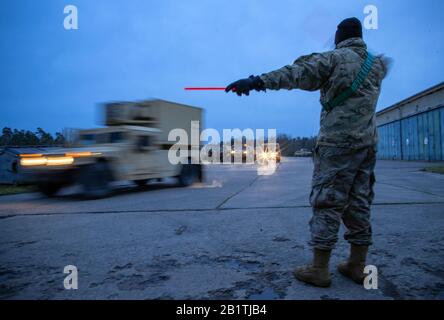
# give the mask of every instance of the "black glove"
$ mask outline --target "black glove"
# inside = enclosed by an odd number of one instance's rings
[[[252,90],[261,91],[265,91],[265,84],[261,79],[259,76],[254,76],[252,75],[248,78],[242,79],[234,82],[227,86],[225,90],[226,92],[235,91],[238,96],[240,96],[244,94],[248,96],[250,91]]]

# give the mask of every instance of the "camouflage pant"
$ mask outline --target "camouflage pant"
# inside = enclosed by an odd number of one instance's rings
[[[312,190],[310,196],[310,202],[313,209],[313,215],[310,222],[311,238],[310,245],[319,249],[333,249],[338,239],[338,234],[341,218],[347,229],[344,238],[351,243],[358,245],[372,245],[371,239],[370,208],[374,196],[373,187],[375,181],[374,170],[376,159],[376,151],[374,147],[370,147],[356,150],[323,146],[318,146],[315,151]]]

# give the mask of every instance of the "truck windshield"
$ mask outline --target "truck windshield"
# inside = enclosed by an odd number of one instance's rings
[[[103,144],[110,143],[119,143],[124,141],[124,133],[122,132],[110,132],[112,133],[108,133],[86,134],[81,134],[79,137],[79,141],[81,145]]]
[[[95,142],[95,135],[93,134],[81,134],[79,137],[79,143],[82,145],[87,145],[94,144]]]

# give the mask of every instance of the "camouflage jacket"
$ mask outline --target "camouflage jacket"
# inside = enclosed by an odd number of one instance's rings
[[[260,76],[264,82],[267,89],[275,90],[284,89],[293,89],[297,88],[310,91],[320,90],[321,95],[320,102],[327,102],[338,95],[351,85],[358,73],[366,57],[366,43],[360,38],[351,38],[339,43],[334,50],[323,53],[315,53],[300,57],[292,64]],[[320,130],[318,136],[318,145],[332,146],[350,148],[358,148],[375,145],[377,141],[377,135],[375,119],[375,110],[381,87],[381,83],[387,72],[387,67],[383,61],[382,56],[376,56],[372,69],[358,91],[341,104],[329,112],[322,110],[320,120]]]

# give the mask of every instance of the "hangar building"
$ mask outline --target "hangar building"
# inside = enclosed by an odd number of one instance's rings
[[[403,160],[414,160],[437,161],[444,160],[444,81],[434,86],[399,102],[394,105],[377,112],[376,117],[379,138],[378,149],[378,159]]]

